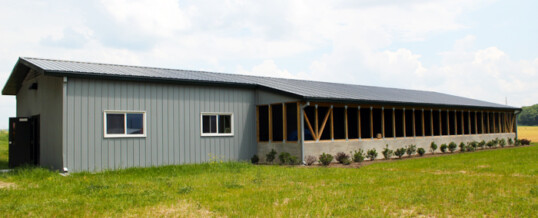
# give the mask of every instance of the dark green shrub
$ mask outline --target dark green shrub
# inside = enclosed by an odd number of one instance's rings
[[[392,150],[388,148],[388,144],[387,144],[383,151],[382,152],[382,153],[384,157],[384,159],[389,159],[391,158],[393,154],[393,150]]]
[[[277,152],[273,149],[268,153],[266,155],[266,162],[271,163],[273,162],[276,156]]]
[[[431,153],[434,154],[438,147],[438,146],[435,142],[431,142],[430,149],[431,149]]]
[[[504,147],[506,144],[506,140],[503,138],[499,140],[499,145],[504,148]]]
[[[531,141],[531,140],[526,139],[522,139],[520,141],[522,146],[523,145],[530,145]]]
[[[486,144],[487,147],[490,148],[494,147],[496,145],[494,141],[492,139],[490,142],[489,140]]]
[[[319,159],[318,157],[320,163],[325,166],[329,165],[332,161],[333,160],[333,156],[329,154],[323,153],[319,156]]]
[[[444,153],[447,151],[448,146],[446,144],[442,144],[440,147],[441,152]]]
[[[451,142],[450,144],[449,142],[448,149],[451,153],[453,153],[455,150],[456,152],[457,146],[455,142]]]
[[[406,153],[409,155],[407,156],[411,156],[416,153],[416,145],[410,144],[412,145],[407,146],[406,151]]]
[[[402,157],[406,152],[406,148],[399,148],[393,153],[401,159]]]
[[[281,164],[286,164],[288,161],[291,155],[289,155],[291,154],[287,152],[283,152],[281,153],[280,153],[278,157],[280,161]]]
[[[252,164],[257,164],[259,162],[259,158],[256,154],[254,155],[253,156],[251,159]]]
[[[462,142],[459,144],[460,152],[465,152],[466,150],[466,144],[463,142]]]
[[[426,152],[424,148],[419,148],[418,147],[417,152],[420,156],[423,156],[425,153]]]
[[[517,139],[516,139],[514,143],[515,146],[520,146],[521,144],[521,140]]]
[[[367,155],[366,157],[373,161],[374,160],[375,160],[378,154],[376,150],[377,149],[371,149],[367,151]]]
[[[293,165],[298,165],[300,162],[298,158],[299,157],[294,156],[290,156],[288,159],[288,164]]]
[[[359,163],[363,161],[364,161],[365,157],[364,152],[362,149],[357,150],[359,151],[354,151],[353,156],[352,155],[353,162],[355,162]]]
[[[475,150],[477,148],[479,143],[477,141],[473,141],[467,144],[471,146],[474,148]]]
[[[508,145],[512,146],[514,143],[513,139],[512,138],[508,138]]]
[[[350,160],[350,156],[347,154],[343,152],[338,152],[335,156],[336,161],[337,161],[342,164],[345,164],[343,163],[348,162],[348,165],[351,161]]]
[[[486,142],[487,141],[483,140],[482,141],[478,143],[478,147],[482,148],[482,149],[486,146]]]
[[[465,146],[465,150],[468,152],[472,152],[476,150],[476,147],[473,147],[471,143],[469,143]]]
[[[317,158],[316,157],[312,155],[308,155],[307,157],[306,155],[305,161],[307,165],[311,165],[315,163],[317,160]]]

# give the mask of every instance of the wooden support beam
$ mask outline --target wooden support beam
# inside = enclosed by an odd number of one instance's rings
[[[269,118],[269,141],[271,142],[273,139],[272,124],[272,106],[270,105],[268,106],[269,114],[268,112]]]
[[[396,131],[395,116],[395,109],[393,106],[392,117],[392,128],[393,126],[392,131],[393,137],[396,138]]]
[[[285,103],[282,103],[282,112],[283,116],[282,120],[283,122],[283,126],[282,130],[283,136],[282,141],[285,142],[287,138],[287,120],[286,107]]]
[[[348,140],[348,115],[347,104],[344,109],[345,123],[344,122],[345,130],[345,139]]]
[[[482,126],[481,130],[481,134],[484,134],[485,133],[484,118],[484,113],[485,112],[481,111],[481,126]]]
[[[447,108],[447,135],[448,135],[452,134],[450,132],[450,118],[449,114],[450,112]]]
[[[403,113],[402,111],[403,119],[403,126],[402,124],[403,128],[403,135],[405,139],[406,135],[406,117],[405,108],[403,108]]]
[[[478,134],[478,130],[477,126],[478,128],[477,117],[478,112],[476,110],[475,112],[475,117],[474,115],[475,120],[474,118],[475,122],[475,134]]]
[[[501,117],[501,113],[499,112],[497,112],[498,122],[499,125],[497,126],[499,126],[498,131],[498,133],[502,133]]]
[[[439,111],[439,134],[440,136],[444,135],[441,133],[443,133],[442,128],[442,112],[440,108]]]
[[[461,121],[462,135],[465,135],[465,131],[464,118],[464,112],[462,109],[461,114]]]
[[[306,121],[307,126],[309,129],[312,136],[314,140],[317,139],[317,136],[313,129],[311,124],[306,113],[303,113],[305,121]]]
[[[357,113],[358,121],[358,138],[360,139],[362,138],[361,131],[362,133],[361,128],[361,115],[360,106],[358,106],[358,111],[357,109],[358,113],[357,111],[358,115]]]
[[[332,112],[333,108],[330,108],[325,115],[322,123],[320,132],[319,133],[316,138],[316,140],[319,140],[321,136],[322,135],[324,130],[330,114],[332,114]]]
[[[412,111],[412,115],[413,123],[412,121],[413,129],[413,137],[416,137],[416,123],[415,119],[416,121],[415,114],[415,110],[413,107]]]
[[[259,128],[260,130],[259,121],[259,106],[256,106],[256,124],[257,142],[261,141],[260,140],[260,132]]]
[[[492,114],[493,120],[492,118],[493,124],[493,132],[496,133],[497,133],[496,124],[496,117],[495,112],[492,112]]]
[[[319,134],[318,129],[319,131],[318,118],[318,105],[315,105],[315,135],[318,136]],[[317,140],[317,137],[316,138]]]
[[[468,124],[469,134],[472,134],[471,122],[470,113],[472,112],[468,111]]]
[[[422,108],[422,137],[426,136],[426,127],[424,127],[424,108]]]
[[[370,134],[372,140],[374,137],[373,122],[373,107],[370,107]]]
[[[430,124],[431,136],[434,136],[434,129],[433,114],[433,109],[430,109]]]
[[[331,121],[330,126],[330,132],[331,140],[334,140],[334,119],[333,106],[331,106],[330,113],[330,119],[331,119],[330,123]]]
[[[490,130],[490,123],[489,112],[486,112],[487,120],[487,132],[488,134],[491,133]]]
[[[455,131],[454,135],[458,135],[458,124],[457,120],[458,120],[457,112],[458,111],[454,110],[454,120],[455,124],[454,128],[455,126]]]
[[[302,132],[303,130],[301,129],[300,118],[300,113],[301,107],[299,102],[296,103],[297,121],[297,138],[298,142],[301,141]]]
[[[384,118],[385,118],[384,115],[384,107],[382,107],[382,112],[381,110],[382,116],[381,115],[382,120],[381,118],[382,126],[382,137],[385,138],[385,126],[384,121],[385,123]]]

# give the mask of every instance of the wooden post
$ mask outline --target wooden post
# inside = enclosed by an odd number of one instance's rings
[[[484,134],[485,133],[484,118],[484,113],[485,112],[481,111],[481,126],[482,126],[481,130],[481,134]]]
[[[499,124],[498,122],[499,126],[498,131],[500,133],[502,133],[501,117],[501,112],[497,112],[498,120]]]
[[[491,133],[490,130],[490,123],[489,112],[490,111],[486,112],[487,120],[487,132],[488,134]]]
[[[357,115],[358,119],[358,137],[360,141],[362,137],[361,136],[361,115],[360,106],[358,106],[358,115],[357,113],[358,117]]]
[[[493,133],[497,133],[496,122],[496,117],[495,112],[492,112],[493,120]]]
[[[449,114],[450,112],[447,108],[447,135],[450,135],[450,118]]]
[[[260,140],[259,124],[259,106],[256,106],[256,128],[257,138],[257,142],[261,141]]]
[[[461,123],[462,131],[462,135],[465,135],[465,131],[464,118],[464,112],[462,109],[461,114]]]
[[[424,108],[422,108],[422,137],[425,137],[426,135],[426,127],[424,125]]]
[[[347,142],[348,138],[348,117],[347,106],[346,104],[344,109],[345,109],[344,113],[345,112],[344,114],[345,118],[345,139]]]
[[[393,138],[396,138],[396,132],[395,117],[395,109],[393,106],[392,117],[392,125],[393,129],[392,127]]]
[[[329,117],[332,113],[333,108],[331,107],[327,112],[324,117],[321,127],[321,129],[319,133],[319,136],[318,134],[316,139],[318,142],[323,133],[326,126],[327,121]]]
[[[272,124],[272,106],[270,105],[268,105],[269,115],[269,141],[270,143],[273,139]]]
[[[309,129],[313,139],[315,140],[317,139],[317,135],[315,134],[314,129],[313,129],[311,124],[306,113],[303,113],[307,126]]]
[[[415,116],[415,108],[413,108],[412,111],[412,115],[413,123],[412,121],[413,129],[413,137],[416,137],[416,123],[415,119],[416,121]]]
[[[382,120],[381,118],[382,126],[382,137],[385,138],[385,131],[384,116],[384,107],[382,107],[382,112],[381,110],[382,116]]]
[[[318,106],[316,103],[315,108],[315,135],[317,136],[319,135],[319,131],[318,133],[319,130],[318,119]]]
[[[442,133],[442,112],[440,108],[439,111],[439,134],[440,136],[444,135]]]
[[[475,134],[478,134],[478,128],[477,130],[478,125],[477,120],[477,116],[478,112],[476,110],[475,112]]]
[[[455,131],[454,135],[458,135],[458,129],[457,116],[457,112],[458,111],[454,110],[454,119],[455,125],[454,123]]]
[[[468,112],[468,124],[469,134],[472,134],[471,122],[470,113],[470,109]]]
[[[403,108],[403,113],[402,111],[403,119],[403,135],[405,139],[406,137],[406,117],[405,108]]]
[[[373,124],[373,107],[370,107],[370,134],[372,140],[374,135]]]
[[[331,104],[331,108],[330,112],[331,110],[330,117],[331,122],[330,125],[331,123],[330,128],[331,128],[330,130],[331,140],[334,140],[334,120],[333,107]]]
[[[433,109],[430,109],[430,124],[431,136],[434,136],[434,129],[433,114]]]
[[[287,116],[285,107],[285,103],[282,103],[282,107],[283,121],[283,126],[282,130],[283,132],[283,136],[282,140],[284,144],[285,143],[287,138],[287,119],[286,115]]]
[[[300,118],[300,113],[301,107],[299,102],[296,103],[297,121],[297,140],[298,142],[301,141],[301,137],[302,133],[303,130],[301,129]]]

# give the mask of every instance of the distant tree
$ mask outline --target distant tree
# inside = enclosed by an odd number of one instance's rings
[[[538,125],[538,104],[535,104],[535,105],[524,107],[522,107],[522,112],[519,114],[518,119],[518,125],[523,125],[534,126]]]

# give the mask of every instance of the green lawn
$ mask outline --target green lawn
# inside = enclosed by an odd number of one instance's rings
[[[525,217],[535,216],[538,209],[538,145],[505,149],[497,149],[480,152],[458,154],[429,158],[397,160],[369,165],[361,168],[330,168],[318,167],[312,168],[277,166],[258,166],[245,163],[215,163],[126,170],[98,173],[80,173],[64,176],[42,169],[21,169],[13,172],[0,174],[0,213],[2,217],[41,216],[171,216],[180,214],[184,216],[264,216],[278,217],[361,216],[489,216],[502,217],[506,216]]]
[[[5,130],[0,130],[0,169],[4,169],[8,168],[8,132]]]

